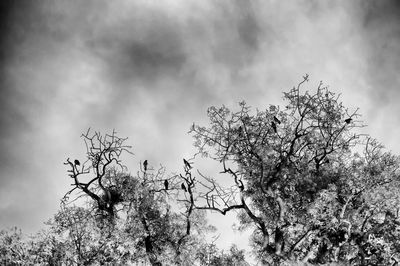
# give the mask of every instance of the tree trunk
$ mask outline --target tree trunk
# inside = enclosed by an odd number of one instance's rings
[[[284,238],[282,230],[278,227],[276,227],[275,232],[275,254],[277,255],[281,255],[282,252],[284,247]]]
[[[152,266],[159,266],[163,265],[158,261],[158,257],[154,250],[153,243],[150,233],[150,231],[146,221],[144,217],[142,217],[142,223],[147,234],[147,235],[144,240],[145,240],[145,247],[146,253]]]

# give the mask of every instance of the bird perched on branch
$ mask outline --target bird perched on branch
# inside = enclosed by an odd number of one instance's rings
[[[274,118],[275,123],[280,124],[281,124],[281,122],[276,116],[272,117]]]
[[[181,187],[186,193],[187,191],[186,187],[184,183],[183,184],[182,182]]]
[[[75,159],[74,162],[74,163],[76,166],[80,166],[80,164],[79,160]]]
[[[244,136],[243,135],[243,130],[242,126],[239,126],[238,131],[239,138],[240,137]]]
[[[168,190],[169,183],[168,180],[165,180],[164,183],[165,190]]]
[[[238,182],[238,186],[241,191],[245,190],[244,189],[244,185],[242,181],[243,180],[239,180]]]
[[[271,122],[271,126],[273,129],[276,134],[277,132],[277,128],[275,122]]]
[[[148,162],[146,159],[143,163],[144,171],[147,171]]]
[[[352,118],[348,118],[344,120],[348,125],[352,120]]]
[[[192,168],[190,164],[187,160],[183,159],[184,164],[187,168],[191,169]]]

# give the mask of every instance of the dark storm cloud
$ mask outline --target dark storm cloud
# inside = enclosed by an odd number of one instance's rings
[[[400,118],[397,113],[400,113],[400,75],[400,1],[396,0],[388,0],[374,1],[359,1],[361,26],[359,33],[363,39],[365,54],[364,52],[366,73],[365,77],[365,87],[367,87],[370,101],[368,108],[364,113],[366,114],[367,124],[371,125],[368,129],[373,136],[386,136],[380,140],[390,149],[399,152],[400,148],[398,142]]]
[[[48,22],[49,16],[43,10],[41,5],[47,2],[29,1],[10,1],[6,0],[0,2],[0,26],[1,32],[0,39],[0,140],[1,149],[0,158],[0,210],[2,214],[0,218],[0,223],[3,227],[15,224],[29,230],[38,228],[39,224],[43,221],[42,212],[49,209],[49,206],[57,202],[53,201],[54,191],[48,189],[55,184],[45,178],[52,173],[46,173],[46,169],[54,168],[53,163],[58,156],[48,156],[48,148],[51,143],[45,117],[50,114],[48,106],[55,94],[54,80],[57,76],[53,75],[54,71],[44,68],[43,62],[50,57],[55,61],[54,53],[58,48],[55,44],[63,42],[58,30],[53,28],[53,24]],[[44,75],[39,75],[46,71]]]
[[[0,97],[0,122],[1,134],[0,139],[3,140],[9,132],[10,127],[12,126],[12,122],[17,121],[23,121],[23,118],[13,109],[9,99],[11,94],[10,82],[6,73],[6,64],[9,59],[9,56],[12,51],[9,51],[12,49],[11,45],[12,41],[10,39],[13,18],[15,14],[17,6],[14,1],[1,1],[0,4],[0,92],[2,97]],[[1,164],[5,164],[5,159],[0,159]]]
[[[379,24],[384,23],[396,23],[396,20],[400,19],[400,1],[396,0],[383,0],[379,1],[367,0],[365,1],[361,1],[361,5],[365,10],[364,21],[364,25],[368,27],[369,26],[374,26],[375,23]]]
[[[261,28],[258,24],[258,18],[252,2],[242,1],[234,1],[228,2],[216,3],[215,10],[217,10],[216,15],[211,18],[211,24],[210,26],[216,30],[215,36],[213,36],[215,46],[212,48],[216,63],[223,63],[230,69],[235,71],[247,64],[251,63],[254,56],[257,52],[259,47],[259,42],[263,36],[261,36],[262,33]]]
[[[124,21],[107,29],[100,29],[100,33],[92,39],[87,40],[88,48],[96,56],[101,58],[106,68],[105,74],[111,78],[113,83],[117,84],[116,88],[134,82],[140,81],[151,84],[161,78],[167,76],[173,76],[179,73],[185,62],[186,56],[182,48],[182,38],[168,19],[161,14],[149,12],[146,17],[146,21],[135,21],[133,16],[132,21]],[[136,24],[151,24],[142,28]]]
[[[2,49],[0,51],[0,59],[1,67],[4,67],[5,62],[9,57],[10,53],[13,48],[13,46],[18,39],[14,31],[16,30],[14,22],[21,16],[21,12],[25,12],[30,10],[31,1],[21,1],[19,2],[10,0],[0,1],[0,44]]]
[[[0,103],[0,126],[1,130],[0,137],[3,142],[10,142],[10,138],[23,133],[32,130],[32,124],[31,115],[41,116],[45,110],[43,107],[48,99],[38,93],[46,91],[48,97],[53,96],[55,92],[52,87],[52,79],[55,77],[48,73],[45,79],[37,78],[34,72],[40,70],[44,61],[48,58],[54,57],[61,49],[63,41],[68,38],[70,34],[63,30],[54,23],[59,17],[56,18],[54,14],[50,14],[42,7],[45,6],[50,9],[55,5],[50,1],[43,1],[37,2],[26,0],[11,1],[7,0],[1,2],[0,27],[1,31],[0,52],[0,88],[1,92]]]
[[[371,93],[373,98],[385,104],[393,100],[398,101],[400,94],[400,90],[398,86],[400,79],[399,73],[400,69],[400,1],[396,0],[384,0],[380,1],[362,1],[361,6],[365,12],[363,17],[364,35],[368,50],[368,76],[371,86]]]
[[[237,26],[239,36],[240,38],[250,51],[254,51],[258,49],[259,45],[259,41],[261,38],[260,34],[261,32],[261,27],[258,23],[256,16],[253,9],[247,7],[241,2],[240,8],[244,8],[240,10],[244,10],[248,9],[248,10],[243,16],[238,23],[238,28]]]
[[[2,151],[0,154],[0,169],[6,171],[10,171],[12,167],[12,163],[18,160],[16,154],[12,152],[13,148],[12,138],[21,131],[27,131],[31,129],[30,123],[22,110],[21,106],[30,103],[21,92],[17,90],[14,83],[10,78],[10,69],[6,66],[12,60],[16,50],[16,44],[24,39],[24,29],[22,19],[24,13],[30,14],[28,12],[32,7],[31,1],[7,1],[0,1],[0,95],[0,140]],[[0,187],[4,187],[7,179],[0,177]]]
[[[171,109],[183,109],[175,104],[185,102],[194,110],[200,108],[205,110],[207,106],[226,96],[222,93],[218,94],[218,87],[224,89],[235,85],[241,77],[238,73],[253,61],[257,54],[263,34],[258,21],[257,7],[249,2],[233,1],[225,1],[195,5],[194,3],[183,4],[182,13],[178,14],[162,6],[140,6],[135,4],[128,6],[123,14],[114,14],[112,9],[103,12],[104,19],[93,19],[89,22],[90,34],[80,29],[79,38],[85,50],[101,63],[102,80],[113,90],[107,96],[108,104],[101,107],[102,111],[94,113],[95,118],[101,117],[114,121],[116,117],[111,110],[117,105],[127,105],[138,106],[141,99],[139,95],[151,97],[157,106],[157,110],[162,114]],[[70,20],[71,28],[82,28],[82,26]],[[104,22],[110,17],[119,17],[110,23]],[[186,109],[186,113],[190,114],[192,110]],[[121,10],[115,6],[113,10]]]
[[[121,20],[109,27],[103,27],[93,24],[93,27],[99,27],[98,31],[87,40],[88,47],[94,54],[102,59],[106,69],[105,75],[110,77],[116,84],[137,81],[151,84],[162,78],[170,77],[174,78],[191,79],[194,72],[199,71],[198,65],[191,65],[187,58],[193,58],[205,52],[210,54],[209,63],[223,64],[227,67],[236,70],[251,60],[258,48],[260,30],[254,10],[250,3],[236,1],[234,5],[229,2],[216,3],[212,8],[214,12],[210,14],[202,10],[191,10],[189,5],[187,12],[199,12],[195,18],[190,17],[179,20],[168,14],[164,10],[155,8],[141,9],[140,15],[133,10],[129,18]],[[207,56],[203,59],[207,61]]]

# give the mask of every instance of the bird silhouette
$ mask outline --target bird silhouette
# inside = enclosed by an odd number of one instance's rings
[[[242,126],[239,126],[238,130],[238,134],[240,138],[241,137],[243,136],[243,132],[241,131],[243,131]]]
[[[80,166],[80,164],[79,160],[75,159],[77,160],[74,160],[74,164],[78,166]]]
[[[344,120],[348,125],[352,120],[352,118],[348,118]]]
[[[146,171],[147,170],[148,162],[146,159],[143,163],[144,171]]]
[[[275,133],[277,133],[277,128],[275,122],[271,122],[271,125]]]
[[[183,159],[184,164],[187,168],[191,169],[192,168],[190,164],[187,160]]]
[[[165,190],[168,190],[169,183],[168,180],[165,180],[164,183]]]
[[[182,182],[181,187],[186,193],[187,191],[186,187],[184,183],[183,184]]]
[[[281,124],[281,122],[276,116],[272,117],[274,118],[274,120],[277,124]]]
[[[244,189],[244,185],[242,181],[240,179],[238,185],[238,186],[241,191],[245,190]]]

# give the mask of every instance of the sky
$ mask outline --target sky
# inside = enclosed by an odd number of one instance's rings
[[[0,4],[0,170],[0,229],[16,225],[27,232],[35,232],[58,210],[60,199],[70,187],[64,162],[68,157],[84,160],[85,148],[80,135],[89,128],[106,133],[115,129],[121,137],[129,137],[127,143],[133,146],[133,155],[125,162],[133,174],[138,170],[140,162],[146,159],[154,166],[165,165],[168,172],[182,172],[182,158],[190,158],[194,152],[192,137],[187,133],[193,122],[203,125],[207,124],[207,107],[225,105],[236,109],[238,101],[244,100],[253,108],[265,109],[271,104],[282,104],[282,94],[301,81],[304,74],[310,74],[310,79],[305,89],[314,90],[321,80],[334,92],[341,93],[344,104],[352,110],[358,107],[367,127],[365,131],[378,139],[391,151],[400,155],[400,103],[400,1],[390,0],[291,1],[265,0],[254,1],[228,0],[215,1],[177,0],[154,1],[150,0],[125,1],[87,0],[62,1],[58,0],[2,0]],[[247,244],[243,235],[233,234],[228,224],[234,217],[212,216],[211,220],[221,228],[220,242]],[[215,169],[201,169],[211,177]]]

